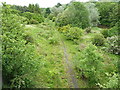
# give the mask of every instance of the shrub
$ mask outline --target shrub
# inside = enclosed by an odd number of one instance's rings
[[[108,34],[109,30],[110,29],[105,29],[101,31],[101,32],[104,37],[105,38],[109,37],[109,32]]]
[[[119,88],[119,77],[118,79],[119,76],[120,75],[113,72],[113,74],[109,74],[109,72],[107,76],[108,76],[108,79],[106,83],[102,84],[98,83],[99,87],[102,88]]]
[[[110,78],[109,76],[109,79],[107,83],[105,85],[106,88],[118,88],[118,86],[119,80],[118,82],[119,78],[118,80],[119,74],[114,73],[113,76],[112,74]]]
[[[4,4],[3,3],[2,12],[2,45],[2,64],[3,70],[2,75],[3,73],[3,78],[4,84],[2,85],[5,85],[9,87],[13,87],[20,88],[24,87],[24,88],[28,87],[32,87],[34,86],[33,82],[34,82],[33,78],[30,78],[35,75],[36,75],[36,71],[37,71],[40,65],[39,66],[38,58],[34,53],[35,50],[34,45],[30,44],[24,44],[27,42],[24,39],[24,28],[22,24],[21,26],[21,21],[17,15],[13,14],[11,14],[10,10],[8,5]]]
[[[54,23],[56,19],[56,17],[53,17],[52,20]]]
[[[107,48],[107,52],[108,51],[114,54],[120,54],[120,46],[119,48],[120,45],[118,37],[119,38],[118,36],[111,36],[113,37],[108,37],[107,40],[107,46],[106,44]]]
[[[58,31],[63,33],[68,31],[71,27],[70,25],[65,25],[67,26],[60,27],[59,26]]]
[[[97,45],[95,46],[100,46],[104,45],[105,41],[104,36],[102,35],[96,34],[98,35],[95,35],[92,39],[92,44]]]
[[[25,35],[24,38],[26,40],[26,44],[31,43],[35,42],[34,41],[33,38],[29,35]]]
[[[44,17],[40,14],[36,14],[34,13],[32,18],[40,23],[43,22],[44,22]]]
[[[91,44],[82,51],[78,53],[77,54],[75,57],[75,61],[74,61],[76,69],[81,78],[84,79],[86,78],[88,81],[90,87],[96,86],[96,83],[100,82],[99,81],[100,76],[101,74],[100,72],[102,71],[103,63],[102,64],[103,59],[100,54],[99,52],[98,54],[97,47]]]
[[[40,14],[33,13],[27,12],[25,12],[21,15],[25,17],[29,20],[29,24],[37,24],[43,22],[44,20],[43,16]]]
[[[50,13],[48,17],[51,21],[52,20],[54,16],[51,12],[51,15]]]
[[[88,33],[92,32],[91,31],[91,27],[89,27],[84,30]]]
[[[65,31],[65,36],[66,36],[68,40],[72,40],[76,39],[76,40],[80,39],[80,38],[82,34],[82,29],[81,29],[77,27],[72,27],[68,30],[67,31],[66,33]]]
[[[116,36],[114,35],[118,36],[118,34],[119,30],[117,25],[113,27],[109,30],[109,32],[108,33],[110,37],[112,36]]]
[[[48,39],[50,44],[58,44],[58,39],[54,37],[49,37]]]
[[[105,29],[101,31],[101,32],[105,38],[113,36],[118,35],[118,27],[116,26],[112,27],[114,28],[109,29]]]
[[[29,22],[29,24],[39,24],[39,22],[38,21],[34,19],[30,19]]]
[[[79,40],[82,35],[83,31],[83,30],[77,27],[70,27],[70,25],[66,25],[68,26],[64,26],[58,29],[59,31],[63,33],[66,37],[67,40],[73,40],[71,41]]]

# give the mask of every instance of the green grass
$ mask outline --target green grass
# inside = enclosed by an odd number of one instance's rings
[[[36,51],[35,51],[39,58],[41,67],[38,72],[36,76],[33,77],[34,81],[36,82],[35,87],[38,88],[69,88],[69,84],[67,79],[68,77],[66,70],[64,58],[64,53],[62,41],[63,41],[66,47],[69,60],[72,64],[74,68],[74,57],[75,57],[77,53],[82,53],[80,52],[91,43],[91,38],[93,37],[101,31],[102,29],[96,27],[92,28],[92,32],[90,33],[84,33],[80,40],[76,42],[78,43],[77,44],[70,40],[66,40],[66,38],[62,33],[58,32],[56,26],[54,25],[56,24],[51,21],[46,19],[45,22],[37,25],[28,25],[25,27],[25,31],[26,35],[30,36],[33,44],[35,45]],[[106,65],[105,69],[107,70],[105,71],[113,71],[117,69],[116,64],[117,64],[118,56],[105,52],[101,50],[101,47],[98,47],[98,52],[100,52],[102,56],[103,58],[104,56],[104,62]],[[79,73],[75,72],[76,77],[78,81],[78,84],[80,88],[84,88],[89,87],[87,81],[83,80],[79,77]]]
[[[74,57],[75,57],[77,53],[81,53],[82,50],[84,50],[84,48],[88,46],[91,42],[91,40],[95,35],[99,33],[100,35],[100,32],[102,29],[95,27],[96,28],[92,28],[92,32],[90,33],[86,33],[88,34],[84,33],[82,37],[82,39],[77,43],[79,44],[75,44],[73,41],[67,40],[66,40],[65,36],[61,35],[62,39],[64,42],[66,46],[69,56],[69,60],[74,63],[74,59],[75,61]],[[104,68],[106,72],[116,72],[118,67],[117,68],[118,56],[105,52],[101,50],[102,45],[101,47],[100,45],[100,47],[98,47],[98,52],[102,55],[100,56],[104,58],[104,62],[105,66]],[[82,80],[79,76],[79,73],[76,72],[76,77],[78,77],[78,83],[81,89],[82,88],[89,88],[88,83],[86,80]]]
[[[36,52],[39,56],[41,61],[40,63],[42,64],[40,69],[39,70],[38,74],[35,76],[36,86],[38,88],[44,87],[47,88],[53,88],[68,87],[68,85],[66,79],[66,75],[65,70],[63,64],[63,51],[61,49],[60,41],[58,36],[56,34],[55,28],[51,27],[47,26],[49,25],[39,24],[41,25],[33,25],[35,26],[31,25],[30,27],[26,27],[26,31],[25,31],[27,35],[31,36],[34,42],[32,43],[34,43],[36,48]],[[49,42],[49,38],[51,37],[56,38],[58,42],[58,44],[50,44]]]

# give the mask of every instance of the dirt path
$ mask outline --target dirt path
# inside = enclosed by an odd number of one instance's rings
[[[73,67],[70,61],[69,60],[69,55],[68,55],[66,47],[63,41],[62,40],[64,54],[65,60],[65,65],[68,77],[68,80],[70,88],[80,88],[78,86],[77,79],[74,77],[76,76],[74,72]]]
[[[60,40],[61,45],[61,49],[63,49],[64,57],[63,61],[64,59],[64,66],[66,71],[66,75],[68,82],[69,87],[72,88],[79,88],[78,85],[78,84],[75,73],[73,67],[72,62],[71,62],[69,54],[67,52],[67,48],[59,32],[56,30],[56,34],[57,34]]]

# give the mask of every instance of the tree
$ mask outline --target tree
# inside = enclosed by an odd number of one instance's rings
[[[48,18],[52,20],[52,19],[56,18],[58,15],[64,11],[65,6],[61,6],[57,7],[54,7],[50,8],[51,13],[49,14]],[[53,17],[54,17],[55,18],[53,18]]]
[[[88,9],[89,15],[90,25],[93,26],[97,26],[99,22],[99,17],[100,19],[98,9],[96,8],[94,3],[85,3],[85,7]]]
[[[29,4],[28,8],[31,13],[37,13],[41,14],[41,10],[39,6],[39,4]]]
[[[20,18],[15,14],[12,14],[11,11],[10,6],[9,6],[4,3],[3,2],[2,11],[2,36],[1,34],[2,40],[2,66],[3,70],[2,75],[3,73],[3,78],[4,84],[2,85],[7,85],[7,86],[19,88],[24,87],[31,87],[35,84],[32,83],[34,82],[30,76],[31,75],[33,75],[34,76],[37,70],[35,69],[39,68],[38,62],[36,57],[34,53],[34,45],[30,44],[31,43],[26,44],[26,40],[24,38],[25,34],[24,31],[24,27],[21,22]]]
[[[65,8],[65,10],[61,15],[60,13],[57,17],[56,24],[60,26],[63,26],[69,24],[72,26],[75,26],[83,28],[89,27],[90,24],[89,19],[89,15],[88,11],[83,4],[84,3],[78,2],[72,2],[72,4],[71,2],[66,10]]]
[[[110,27],[114,26],[118,20],[118,14],[119,16],[118,11],[118,3],[112,2],[97,2],[96,4],[96,8],[97,7],[100,14],[100,21],[101,25],[104,25]]]
[[[51,13],[50,8],[43,9],[45,10],[44,13],[45,18],[46,17]]]
[[[61,7],[53,7],[49,10],[51,10],[51,14],[52,14],[56,17],[58,14],[63,12],[64,11],[64,7],[60,6]]]
[[[57,8],[63,5],[59,3],[56,3],[58,4],[54,6],[57,7]]]
[[[114,6],[111,12],[110,13],[109,21],[111,22],[110,25],[112,27],[116,25],[119,21],[118,22],[119,18],[118,20],[119,13],[118,9],[119,11],[119,4],[118,3],[114,3]]]

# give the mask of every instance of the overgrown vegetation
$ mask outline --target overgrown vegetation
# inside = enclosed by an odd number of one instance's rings
[[[30,4],[27,6],[7,5],[6,3],[2,3],[2,33],[0,36],[2,39],[2,54],[3,84],[3,88],[71,88],[71,83],[75,82],[74,81],[73,75],[77,80],[79,88],[120,88],[119,81],[119,62],[118,62],[120,51],[119,34],[119,26],[118,28],[119,23],[118,16],[119,18],[118,9],[119,3],[115,2],[107,2],[103,3],[102,0],[99,2],[91,2],[93,1],[83,3],[81,2],[72,1],[67,4],[61,4],[59,3],[53,7],[46,8],[42,8],[37,4]],[[73,66],[75,73],[71,72],[72,79],[67,70],[71,70],[70,66]],[[65,67],[67,63],[69,67]]]
[[[3,29],[2,36],[2,43],[3,41],[2,49],[3,57],[2,55],[3,75],[4,76],[3,79],[4,83],[10,86],[11,87],[15,87],[19,88],[24,87],[33,87],[34,85],[32,79],[36,72],[37,72],[37,68],[40,68],[38,62],[39,64],[38,58],[39,56],[36,57],[34,50],[34,45],[29,43],[25,44],[27,41],[23,39],[24,35],[24,27],[25,26],[21,25],[21,21],[20,21],[18,16],[14,14],[11,13],[9,6],[4,3],[3,5],[2,14],[2,31]],[[32,76],[29,76],[30,75]]]
[[[89,22],[89,17],[88,12],[84,5],[83,4],[83,3],[78,2],[74,2],[70,4],[67,9],[64,9],[66,10],[62,12],[64,13],[59,14],[56,20],[57,25],[61,26],[65,26],[65,25],[69,24],[74,27],[77,27],[84,28],[88,27],[90,23]]]
[[[101,35],[95,35],[92,39],[92,44],[98,46],[103,46],[105,42],[105,40],[103,36]]]

